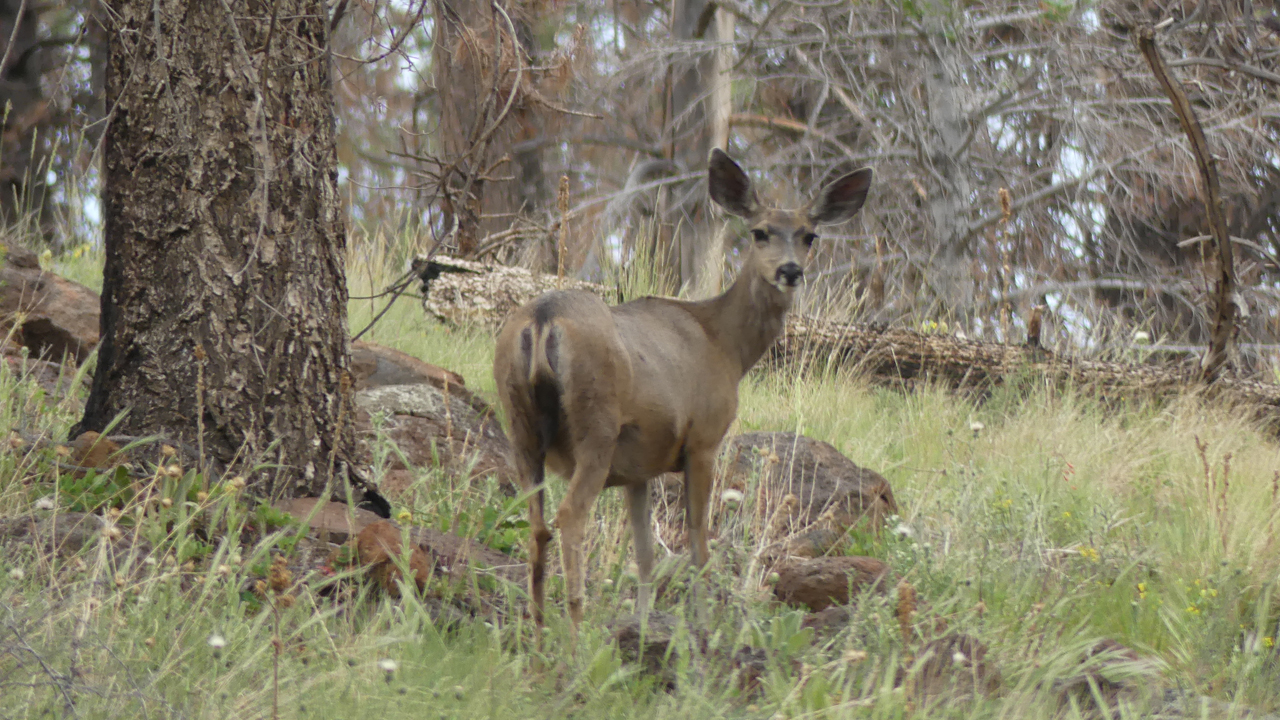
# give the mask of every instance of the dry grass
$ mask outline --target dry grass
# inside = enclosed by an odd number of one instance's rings
[[[273,607],[251,591],[273,553],[290,546],[289,530],[243,542],[242,524],[255,521],[233,492],[191,499],[175,481],[157,481],[156,492],[177,502],[133,523],[157,548],[155,565],[122,566],[96,546],[63,558],[32,545],[8,546],[0,565],[0,717],[269,717],[275,699],[281,717],[548,717],[635,718],[1053,717],[1053,684],[1077,672],[1076,657],[1098,638],[1111,637],[1152,660],[1140,682],[1268,711],[1276,710],[1277,552],[1275,541],[1277,446],[1234,414],[1188,401],[1168,407],[1109,406],[1070,391],[1006,389],[980,402],[926,387],[906,396],[839,375],[756,372],[744,382],[738,430],[794,430],[831,443],[855,461],[887,476],[902,507],[895,533],[851,535],[845,551],[879,556],[916,587],[923,604],[914,626],[927,635],[937,618],[986,642],[1003,676],[999,697],[975,702],[946,701],[936,707],[895,687],[895,677],[921,649],[904,640],[893,612],[894,596],[861,599],[848,627],[827,639],[800,628],[803,613],[771,603],[766,569],[750,562],[770,540],[768,520],[753,512],[751,487],[739,509],[716,502],[718,540],[707,579],[715,602],[707,656],[684,641],[670,659],[678,686],[670,693],[619,658],[602,623],[629,609],[634,593],[621,496],[604,494],[589,542],[589,620],[575,650],[559,617],[539,649],[533,629],[517,617],[495,622],[480,618],[445,627],[416,599],[392,602],[357,586],[337,600],[295,587],[291,607]],[[467,483],[423,467],[403,506],[416,522],[447,528],[517,552],[524,543],[523,509],[490,482]],[[447,329],[424,318],[415,299],[402,298],[369,337],[462,373],[471,387],[492,398],[491,339],[482,332]],[[58,438],[76,418],[75,399],[49,405],[29,381],[0,366],[0,431],[23,426]],[[0,455],[0,518],[17,517],[50,493],[59,474],[47,459]],[[350,271],[353,296],[383,286],[408,255],[391,244],[369,244],[390,249],[352,255]],[[685,617],[688,594],[677,530],[660,532],[673,554],[661,564],[667,582],[658,607]],[[742,645],[764,650],[768,671],[755,694],[740,693],[723,657]],[[360,329],[384,301],[352,300],[351,327]],[[64,487],[54,512],[65,511],[75,497]],[[499,587],[518,604],[523,588]],[[208,644],[214,634],[227,641],[219,650]]]

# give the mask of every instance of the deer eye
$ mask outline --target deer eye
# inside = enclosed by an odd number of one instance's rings
[[[814,233],[806,233],[802,238],[803,244],[807,247],[811,247],[816,240],[818,236]]]
[[[769,235],[767,231],[762,229],[753,229],[751,232],[755,242],[760,243],[767,243],[769,240]]]

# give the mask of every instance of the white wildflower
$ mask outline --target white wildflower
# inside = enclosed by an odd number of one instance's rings
[[[208,645],[216,651],[220,650],[226,646],[227,642],[223,636],[215,632],[211,635],[209,637],[207,641]]]
[[[960,651],[956,651],[952,657],[953,664],[958,666],[964,664],[967,660],[966,656]]]
[[[723,491],[721,498],[722,502],[727,505],[737,506],[743,501],[744,497],[743,493],[739,490],[730,488]]]
[[[15,567],[10,570],[8,574],[11,580],[20,581],[24,579],[25,575],[24,571],[21,568]]]
[[[37,500],[34,505],[35,509],[40,510],[53,510],[56,506],[53,496],[44,496]]]
[[[394,673],[398,668],[398,663],[394,660],[389,658],[385,658],[378,661],[378,668],[387,673]]]

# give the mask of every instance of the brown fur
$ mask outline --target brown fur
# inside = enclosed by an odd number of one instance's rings
[[[745,173],[721,150],[713,150],[709,164],[709,194],[722,208],[749,221],[754,239],[737,281],[721,296],[698,303],[650,296],[611,308],[591,292],[569,291],[548,293],[510,315],[497,339],[494,374],[511,426],[510,437],[521,483],[526,491],[542,485],[545,466],[570,481],[554,523],[560,530],[570,616],[576,624],[582,620],[585,583],[583,548],[584,529],[597,495],[606,487],[626,488],[641,586],[640,607],[646,610],[652,561],[648,480],[664,472],[685,472],[687,524],[694,563],[701,567],[708,560],[707,521],[714,458],[725,432],[736,416],[739,381],[778,337],[818,224],[843,222],[859,211],[871,181],[871,170],[863,169],[837,179],[804,209],[789,211],[761,207]],[[530,589],[536,621],[543,620],[546,547],[552,536],[545,522],[541,488],[530,497]]]

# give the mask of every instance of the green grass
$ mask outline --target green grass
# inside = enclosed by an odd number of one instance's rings
[[[542,641],[525,620],[437,622],[432,603],[390,599],[355,581],[331,597],[299,589],[291,607],[280,609],[249,591],[274,549],[291,545],[288,528],[267,537],[239,532],[251,519],[233,492],[195,499],[172,483],[157,488],[186,500],[136,523],[160,550],[156,564],[122,568],[92,545],[77,558],[58,558],[36,546],[9,547],[0,563],[0,718],[270,717],[277,669],[280,718],[405,717],[744,718],[1053,717],[1052,683],[1074,672],[1077,654],[1098,638],[1111,637],[1154,661],[1146,682],[1265,711],[1280,709],[1275,639],[1280,613],[1272,599],[1280,566],[1275,540],[1277,445],[1232,412],[1188,400],[1171,406],[1113,405],[1067,390],[1003,388],[982,401],[925,387],[908,394],[871,387],[856,377],[758,372],[745,381],[735,430],[794,430],[831,443],[856,462],[886,475],[900,503],[902,533],[857,534],[850,545],[886,560],[923,600],[916,626],[925,633],[937,618],[984,641],[1003,678],[998,698],[935,708],[893,686],[896,673],[921,647],[903,641],[894,612],[895,595],[863,597],[848,628],[825,640],[800,627],[802,612],[773,604],[764,571],[750,560],[767,539],[748,502],[736,512],[715,502],[717,541],[707,579],[715,600],[706,652],[685,640],[670,659],[676,686],[672,692],[618,657],[603,623],[627,609],[634,594],[621,496],[605,492],[589,540],[588,621],[575,644],[564,622],[558,579],[552,581],[554,622]],[[523,547],[522,509],[490,481],[470,483],[426,467],[401,503],[417,523],[453,529],[494,545]],[[464,374],[468,385],[493,401],[492,340],[484,332],[448,329],[424,317],[416,300],[402,297],[367,337]],[[0,431],[22,427],[60,437],[78,417],[75,399],[50,405],[32,383],[0,365]],[[45,455],[0,454],[0,519],[26,513],[60,473]],[[408,253],[394,249],[351,257],[352,295],[382,288]],[[726,658],[743,645],[765,650],[768,668],[758,693],[741,693]],[[670,559],[662,569],[677,576],[659,607],[685,617],[686,580]],[[55,269],[93,285],[94,257],[54,262]],[[350,302],[351,327],[361,329],[386,300]],[[523,589],[502,586],[496,592],[520,608]],[[64,483],[63,510],[86,484]],[[216,633],[228,643],[217,652],[207,641]],[[394,674],[379,669],[381,660],[396,661]]]

